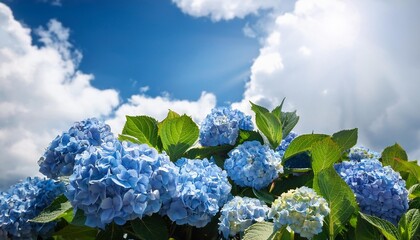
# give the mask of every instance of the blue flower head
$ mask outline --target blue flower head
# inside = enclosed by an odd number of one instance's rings
[[[104,142],[112,139],[113,135],[109,126],[100,121],[95,118],[91,118],[80,122],[76,122],[68,131],[58,136],[52,141],[43,155],[38,162],[40,169],[39,171],[48,177],[56,179],[61,176],[68,176],[72,174],[74,165],[74,160],[76,155],[81,153],[90,146],[99,146]]]
[[[380,161],[376,159],[363,159],[358,162],[356,161],[345,161],[335,165],[335,169],[340,176],[350,187],[353,191],[355,195],[361,211],[364,213],[372,215],[389,221],[395,224],[399,221],[400,217],[408,210],[408,192],[405,186],[405,182],[401,177],[399,173],[394,171],[390,166],[383,167]]]
[[[348,154],[349,160],[354,161],[359,161],[363,159],[378,159],[380,158],[380,154],[367,148],[360,146],[358,147],[354,147],[350,149]]]
[[[22,182],[14,185],[9,188],[9,190],[0,194],[0,236],[7,236],[7,235],[13,239],[35,239],[39,236],[46,238],[53,232],[56,222],[44,223],[43,224],[39,223],[28,222],[28,220],[35,217],[45,208],[51,204],[54,199],[63,193],[65,189],[64,184],[50,179],[46,180],[36,177],[32,178],[28,178]]]
[[[268,218],[273,219],[275,231],[286,225],[291,228],[294,232],[299,233],[301,237],[304,237],[310,239],[315,235],[322,231],[323,221],[330,211],[328,204],[325,199],[317,195],[313,189],[304,186],[299,188],[290,190],[286,193],[282,193],[281,196],[274,201],[268,214]]]
[[[265,145],[261,145],[261,143],[257,141],[246,141],[228,153],[229,158],[225,160],[224,168],[227,172],[229,177],[238,185],[244,187],[248,186],[257,189],[261,189],[269,185],[274,179],[278,178],[278,174],[283,173],[283,168],[280,155]]]
[[[212,217],[216,215],[221,207],[226,203],[230,195],[231,187],[228,181],[226,172],[224,171],[213,162],[206,159],[201,160],[196,158],[194,160],[182,158],[175,163],[180,167],[180,171],[177,188],[178,194],[171,202],[166,213],[170,219],[179,225],[188,224],[197,227],[203,227],[210,222]]]
[[[276,150],[280,155],[283,158],[285,152],[290,144],[298,135],[298,134],[294,132],[290,132],[284,139],[283,138],[280,144],[276,149]]]
[[[200,136],[199,141],[202,146],[214,146],[223,145],[227,144],[234,145],[238,136],[240,129],[245,130],[253,130],[253,124],[251,120],[251,116],[247,116],[239,110],[233,110],[227,106],[222,108],[216,108],[212,109],[211,113],[206,116],[200,127]]]
[[[105,225],[114,222],[119,225],[123,225],[129,220],[158,212],[162,204],[168,202],[176,193],[176,187],[178,172],[178,168],[171,162],[166,154],[160,154],[154,149],[145,144],[141,145],[126,142],[122,143],[115,139],[104,143],[100,146],[91,146],[81,154],[77,155],[73,174],[70,176],[66,194],[75,210],[80,209],[85,213],[87,226],[105,228]]]
[[[219,230],[223,235],[225,239],[229,239],[229,236],[233,237],[234,236],[245,231],[245,229],[252,225],[253,223],[257,222],[261,222],[265,220],[267,213],[269,209],[266,204],[261,201],[257,199],[252,198],[235,196],[234,198],[224,205],[220,212],[221,214],[219,221]]]

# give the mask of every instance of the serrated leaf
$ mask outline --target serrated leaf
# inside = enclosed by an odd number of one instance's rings
[[[409,209],[420,209],[420,197],[416,197],[418,198],[415,198],[409,201]]]
[[[272,113],[280,119],[281,119],[282,109],[285,99],[286,98],[283,98],[281,104],[273,109],[272,112]]]
[[[161,138],[163,149],[169,156],[172,161],[176,161],[195,143],[199,135],[199,131],[198,127],[190,117],[184,115],[177,118],[169,119],[163,122],[160,127],[159,132]]]
[[[313,144],[312,147],[311,154],[312,152],[312,168],[314,172],[315,175],[324,169],[329,168],[333,166],[333,164],[339,160],[341,155],[341,151],[342,151],[339,145],[335,143],[332,139],[328,137],[321,140]]]
[[[138,238],[148,240],[148,239],[159,240],[167,240],[168,238],[168,229],[166,228],[166,224],[164,220],[163,220],[161,216],[154,214],[155,215],[143,217],[142,219],[137,218],[137,219],[131,221],[131,225],[133,230]]]
[[[411,209],[403,215],[400,220],[398,225],[400,232],[403,237],[403,239],[417,239],[417,237],[420,237],[420,213],[419,209]]]
[[[411,199],[413,199],[417,197],[420,197],[420,184],[416,184],[412,186],[411,186],[409,190],[408,191],[410,200]]]
[[[257,222],[246,229],[242,240],[273,240],[275,236],[276,232],[274,232],[274,224],[270,222]]]
[[[332,136],[332,140],[339,145],[342,151],[349,149],[354,146],[357,142],[358,134],[358,129],[356,128],[348,130],[343,130],[333,134]]]
[[[29,221],[31,222],[42,223],[46,223],[57,220],[58,219],[64,216],[68,211],[72,211],[72,206],[71,204],[66,197],[63,194],[59,196],[47,207],[37,216]]]
[[[357,220],[357,225],[355,231],[355,239],[358,240],[373,240],[373,239],[377,240],[381,239],[381,235],[379,231],[373,226],[368,222],[359,216]]]
[[[381,155],[381,159],[384,166],[390,166],[396,171],[404,171],[404,169],[399,166],[399,165],[395,163],[395,159],[399,159],[402,160],[407,161],[408,157],[406,151],[398,144],[396,143],[393,145],[385,148],[382,153]]]
[[[222,145],[221,146],[217,146],[203,147],[189,149],[183,156],[186,158],[193,159],[199,158],[198,159],[208,158],[216,156],[220,156],[225,158],[227,157],[227,153],[232,150],[235,147],[231,145]]]
[[[251,109],[255,112],[255,116],[256,122],[258,128],[264,135],[267,139],[270,144],[271,148],[274,149],[278,147],[281,142],[282,138],[282,124],[280,119],[272,113],[271,113],[266,109],[251,102]]]
[[[331,168],[324,169],[317,174],[317,178],[314,178],[314,182],[317,181],[317,188],[314,187],[317,192],[327,200],[330,209],[330,213],[326,218],[326,223],[328,227],[328,232],[331,239],[335,238],[341,230],[350,219],[352,215],[358,208],[354,194],[348,185],[341,178],[336,172],[334,168],[330,167]]]
[[[259,200],[263,201],[268,204],[272,204],[273,201],[274,203],[275,197],[273,195],[266,191],[262,190],[257,190],[253,188],[253,190],[252,188],[254,194]]]
[[[54,233],[54,236],[58,237],[58,236],[63,240],[94,240],[98,232],[97,229],[84,226],[79,226],[68,224],[70,225],[68,225],[62,229]]]
[[[281,116],[281,120],[283,128],[283,137],[287,136],[293,129],[295,127],[299,120],[299,116],[297,116],[296,111],[292,112],[282,112]]]
[[[306,135],[301,135],[297,137],[291,142],[289,146],[286,150],[284,156],[285,162],[289,158],[299,153],[312,150],[311,149],[313,144],[325,138],[329,137],[328,135],[322,134],[304,134]]]
[[[136,143],[147,144],[152,147],[157,148],[158,138],[158,123],[155,119],[148,116],[126,116],[126,122],[119,139],[129,140],[133,138],[137,139],[137,141],[133,141]]]
[[[400,240],[402,239],[400,234],[397,228],[391,223],[387,221],[374,216],[371,216],[367,214],[364,214],[360,212],[360,216],[368,222],[374,226],[389,240]]]

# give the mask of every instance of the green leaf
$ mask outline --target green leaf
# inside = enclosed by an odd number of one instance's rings
[[[84,226],[78,226],[70,224],[55,233],[54,232],[54,236],[58,236],[63,240],[94,240],[98,232],[98,230],[97,229]]]
[[[391,223],[387,221],[374,216],[371,216],[367,214],[364,214],[360,212],[360,216],[368,222],[374,226],[389,240],[398,240],[402,239],[400,234],[397,228]]]
[[[151,215],[153,216],[148,216],[144,217],[141,219],[137,218],[137,219],[131,221],[131,225],[133,230],[137,237],[141,238],[139,239],[147,240],[151,239],[156,240],[167,240],[169,236],[168,235],[168,230],[165,222],[162,218],[162,217],[156,214]]]
[[[358,129],[356,128],[348,130],[343,130],[333,134],[332,136],[332,140],[339,145],[342,151],[349,149],[354,146],[357,142],[358,134]]]
[[[31,222],[42,223],[46,223],[57,220],[58,219],[64,216],[68,211],[72,211],[72,206],[66,197],[63,194],[59,196],[47,207],[37,216],[29,221]]]
[[[280,119],[272,113],[271,113],[266,109],[251,102],[252,107],[250,108],[255,112],[256,116],[256,123],[258,128],[264,135],[267,139],[270,144],[271,148],[274,149],[278,147],[281,142],[282,138],[282,124]]]
[[[275,197],[273,195],[266,191],[262,190],[257,190],[253,188],[253,190],[252,188],[254,194],[259,200],[263,201],[268,204],[272,204],[273,201],[274,203]]]
[[[306,135],[301,135],[297,137],[291,142],[289,146],[286,150],[284,156],[284,160],[285,158],[287,162],[287,159],[299,153],[312,150],[311,149],[313,144],[325,138],[329,137],[328,135],[322,134],[304,134]]]
[[[245,230],[245,232],[244,236],[242,240],[273,240],[276,234],[276,232],[274,232],[274,224],[270,222],[257,222]]]
[[[264,141],[261,135],[257,131],[253,131],[241,130],[239,132],[238,140],[237,138],[236,144],[241,144],[246,141],[258,141],[262,144],[264,144]]]
[[[420,197],[416,197],[418,198],[415,198],[409,201],[409,209],[420,209]]]
[[[400,232],[402,235],[404,239],[417,239],[419,238],[415,238],[420,236],[420,210],[418,209],[410,209],[409,211],[404,214],[400,220],[398,225]]]
[[[272,113],[280,119],[281,119],[282,109],[285,99],[286,98],[283,98],[281,104],[272,110]]]
[[[123,231],[122,227],[113,222],[111,223],[106,225],[106,226],[105,230],[101,230],[98,234],[97,233],[96,240],[106,240],[123,239],[124,232]]]
[[[350,219],[352,215],[358,208],[354,195],[354,194],[350,188],[341,178],[336,172],[334,168],[330,167],[319,172],[317,179],[314,179],[314,182],[317,181],[318,190],[316,187],[315,189],[318,193],[324,197],[328,203],[330,210],[330,214],[326,217],[326,221],[328,228],[328,232],[331,239],[335,238],[341,230]]]
[[[79,209],[78,209],[75,214],[73,218],[72,219],[71,224],[79,226],[85,226],[86,218],[85,214],[84,214],[83,210]]]
[[[399,159],[402,160],[407,161],[408,157],[406,152],[405,151],[399,144],[396,143],[392,146],[390,146],[384,149],[381,156],[382,162],[384,166],[390,166],[396,171],[404,171],[404,168],[400,166],[395,161],[395,159]]]
[[[163,147],[163,148],[169,156],[172,161],[176,161],[195,143],[199,135],[199,131],[198,127],[191,118],[183,114],[181,117],[169,119],[164,121],[161,125],[159,131]]]
[[[136,143],[147,144],[152,147],[156,148],[158,143],[158,123],[155,119],[148,116],[126,116],[126,122],[124,127],[122,131],[122,135],[119,136],[120,140],[126,140],[131,141]],[[132,140],[133,136],[137,141]]]
[[[355,230],[355,239],[358,240],[366,240],[381,239],[381,235],[382,236],[378,230],[368,222],[359,216],[358,216],[356,229]]]
[[[312,172],[307,173],[302,175],[296,176],[291,175],[286,178],[282,178],[274,181],[274,185],[272,188],[271,193],[274,195],[279,196],[283,193],[286,192],[291,189],[295,189],[300,187],[303,186],[312,187],[312,181],[314,176]]]
[[[231,145],[222,145],[220,146],[214,146],[206,147],[192,148],[187,151],[183,156],[187,158],[192,159],[199,158],[197,159],[209,158],[213,156],[220,156],[225,158],[227,157],[227,153],[232,150],[235,147]]]
[[[281,120],[283,128],[283,137],[286,137],[292,130],[295,127],[299,120],[299,116],[297,116],[296,111],[292,112],[282,112],[281,116]]]
[[[416,184],[412,186],[411,186],[409,190],[408,191],[410,200],[411,199],[413,199],[417,197],[420,197],[420,184]]]
[[[312,147],[311,154],[312,152],[312,168],[314,172],[315,175],[324,169],[332,167],[335,162],[337,162],[340,158],[342,150],[341,150],[340,146],[335,143],[332,139],[328,137],[321,140],[313,144]]]

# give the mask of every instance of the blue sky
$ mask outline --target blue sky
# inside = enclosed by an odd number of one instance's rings
[[[227,102],[239,101],[242,97],[245,82],[249,76],[249,69],[253,60],[258,54],[259,45],[257,39],[246,37],[242,30],[246,22],[252,21],[251,17],[229,21],[214,22],[210,19],[193,17],[183,13],[170,0],[129,0],[122,3],[110,0],[100,1],[62,1],[59,7],[50,2],[13,0],[5,3],[12,9],[16,19],[33,28],[43,26],[51,19],[56,19],[71,31],[69,40],[83,55],[79,70],[96,75],[92,85],[101,89],[117,87],[123,100],[138,92],[140,87],[149,86],[148,95],[158,95],[165,91],[175,98],[197,99],[203,91],[212,92],[217,96],[220,104]],[[187,86],[190,91],[183,91]]]
[[[37,161],[53,138],[67,129],[76,121],[89,117],[97,117],[106,121],[115,133],[120,133],[127,115],[149,115],[162,120],[169,109],[189,115],[199,124],[214,106],[229,105],[251,115],[249,100],[273,109],[286,96],[285,110],[296,110],[301,119],[295,130],[298,134],[313,132],[331,134],[342,129],[359,128],[359,144],[379,152],[398,141],[407,151],[411,160],[420,160],[420,100],[418,96],[420,73],[420,1],[327,0],[128,0],[123,2],[107,0],[7,0],[0,3],[0,129],[0,189],[28,176],[39,175]]]

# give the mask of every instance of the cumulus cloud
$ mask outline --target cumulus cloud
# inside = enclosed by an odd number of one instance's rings
[[[420,87],[420,46],[420,17],[415,10],[420,8],[420,2],[414,0],[404,1],[369,1],[299,0],[288,6],[293,1],[278,1],[281,5],[266,5],[259,1],[252,1],[253,4],[228,8],[223,3],[215,4],[209,0],[183,0],[175,1],[183,11],[195,16],[208,16],[215,20],[237,18],[241,18],[260,9],[266,9],[254,25],[250,24],[246,26],[248,32],[257,33],[261,43],[260,51],[251,68],[250,80],[246,85],[243,100],[233,106],[249,112],[249,99],[270,108],[286,97],[287,109],[297,109],[302,118],[297,128],[299,132],[320,132],[331,133],[344,128],[359,127],[359,142],[379,151],[388,145],[398,142],[409,151],[409,157],[420,159],[420,99],[417,92]]]
[[[51,19],[46,28],[39,28],[35,32],[40,39],[31,39],[31,30],[16,21],[10,9],[5,5],[0,3],[0,126],[0,189],[19,179],[37,174],[38,169],[37,161],[48,144],[55,136],[68,129],[72,122],[88,117],[95,116],[99,117],[109,115],[119,103],[118,93],[114,90],[99,90],[91,85],[94,76],[78,71],[78,64],[81,59],[81,53],[72,49],[72,45],[68,42],[69,30],[63,27],[60,22]],[[32,42],[37,40],[41,41],[42,47],[35,46]]]
[[[131,96],[127,103],[121,105],[115,112],[115,116],[107,121],[107,122],[111,127],[114,133],[121,133],[123,127],[126,119],[126,115],[132,116],[143,115],[151,116],[160,121],[166,117],[169,109],[181,114],[186,114],[191,117],[198,125],[204,118],[216,105],[216,98],[214,94],[205,92],[203,92],[197,101],[193,101],[173,99],[166,95],[155,97],[151,97],[144,94],[136,95]]]
[[[223,0],[172,0],[183,12],[191,15],[197,17],[201,17],[208,16],[212,19],[216,21],[221,20],[229,20],[235,18],[242,18],[249,14],[257,14],[260,10],[276,8],[279,4],[280,1],[276,0],[261,0],[257,1],[253,0],[231,0],[227,1]]]

